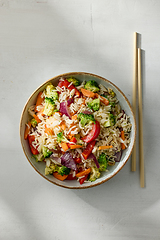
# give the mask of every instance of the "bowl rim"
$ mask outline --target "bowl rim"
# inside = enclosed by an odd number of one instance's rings
[[[65,73],[57,75],[49,79],[43,83],[37,88],[35,90],[30,96],[27,100],[21,114],[19,128],[20,140],[23,151],[27,159],[30,164],[38,174],[40,174],[43,178],[56,185],[64,188],[71,189],[82,189],[91,188],[100,185],[105,182],[106,182],[115,176],[124,166],[128,161],[131,155],[135,144],[137,131],[136,121],[134,113],[131,105],[128,99],[125,95],[114,83],[107,79],[103,77],[96,74],[85,72],[67,72],[69,73]],[[129,154],[127,158],[120,168],[116,170],[116,172],[112,175],[106,179],[103,180],[97,183],[87,186],[83,185],[77,186],[68,186],[62,185],[59,183],[54,182],[45,176],[39,171],[36,168],[31,162],[26,153],[25,148],[23,144],[23,134],[21,134],[22,126],[23,115],[26,109],[28,103],[34,94],[42,87],[47,83],[54,80],[62,77],[62,78],[67,76],[70,75],[87,75],[92,76],[96,78],[98,78],[114,86],[121,94],[123,96],[129,107],[133,117],[134,129],[134,135],[133,144]]]

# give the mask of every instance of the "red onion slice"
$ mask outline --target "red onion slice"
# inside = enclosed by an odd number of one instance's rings
[[[81,113],[86,114],[91,114],[93,113],[88,110],[86,110]]]
[[[72,103],[74,102],[74,98],[69,98],[67,101],[67,106],[68,106]]]
[[[57,157],[54,156],[54,153],[49,157],[58,163],[62,164],[61,163],[61,158]]]
[[[122,150],[118,151],[120,152],[115,153],[115,162],[120,162],[122,154]]]
[[[77,169],[76,163],[75,163],[73,158],[71,154],[68,152],[66,152],[61,158],[61,164],[71,169],[76,171]]]
[[[99,164],[97,159],[93,153],[91,153],[88,158],[89,159],[93,159],[98,169],[99,168],[100,168]]]
[[[67,116],[71,119],[71,118],[70,114],[68,110],[67,103],[66,102],[62,102],[61,104],[60,102],[60,111],[61,113],[66,115]]]

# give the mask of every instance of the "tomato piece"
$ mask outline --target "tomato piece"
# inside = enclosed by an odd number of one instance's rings
[[[88,178],[88,174],[86,175],[82,178],[79,180],[80,185],[81,184],[85,183],[83,182]]]
[[[35,136],[33,135],[28,135],[28,140],[29,144],[32,154],[36,155],[39,154],[39,153],[37,149],[33,147],[32,143],[35,139]]]
[[[96,141],[94,140],[90,142],[89,142],[87,146],[82,153],[83,156],[85,160],[86,160],[91,153],[95,145]]]
[[[63,86],[70,90],[70,91],[74,89],[75,89],[75,96],[76,94],[79,98],[81,95],[81,94],[76,87],[65,79],[64,81],[60,81],[59,80],[58,87],[62,88]]]
[[[76,164],[82,163],[81,162],[81,158],[79,157],[80,158],[75,158],[74,160]]]
[[[100,133],[100,123],[96,120],[95,124],[94,122],[93,125],[92,130],[90,131],[88,135],[81,139],[85,142],[87,142],[87,143],[92,141],[98,137]]]

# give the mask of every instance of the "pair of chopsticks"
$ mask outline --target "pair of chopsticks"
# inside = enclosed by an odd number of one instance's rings
[[[135,115],[135,119],[136,118],[137,108],[137,87],[138,89],[138,118],[139,126],[138,125],[139,132],[139,159],[140,177],[140,186],[143,187],[144,187],[145,183],[144,178],[144,162],[143,143],[143,118],[142,99],[142,81],[141,62],[141,49],[139,48],[137,48],[137,32],[135,32],[134,35],[134,64],[133,83],[133,111]],[[136,143],[135,143],[132,154],[132,171],[136,171]]]

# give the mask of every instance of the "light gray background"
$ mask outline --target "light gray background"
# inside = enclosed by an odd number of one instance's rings
[[[1,159],[0,176],[0,239],[5,240],[51,239],[56,240],[87,239],[98,240],[160,239],[160,170],[159,147],[160,143],[159,112],[160,96],[159,98],[160,82],[160,1],[140,0],[141,1],[124,0],[20,0],[0,0],[0,108],[1,112],[0,123],[1,127],[0,150]],[[74,71],[84,71],[94,73],[109,79],[123,91],[130,101],[132,101],[133,51],[133,32],[138,31],[141,47],[143,51],[143,93],[144,115],[144,150],[146,181],[145,189],[140,188],[139,178],[138,157],[137,161],[137,172],[131,172],[131,158],[116,177],[97,187],[84,190],[71,190],[60,188],[48,182],[35,172],[26,159],[21,147],[19,136],[19,122],[23,106],[32,92],[42,83],[52,77],[62,73]]]

